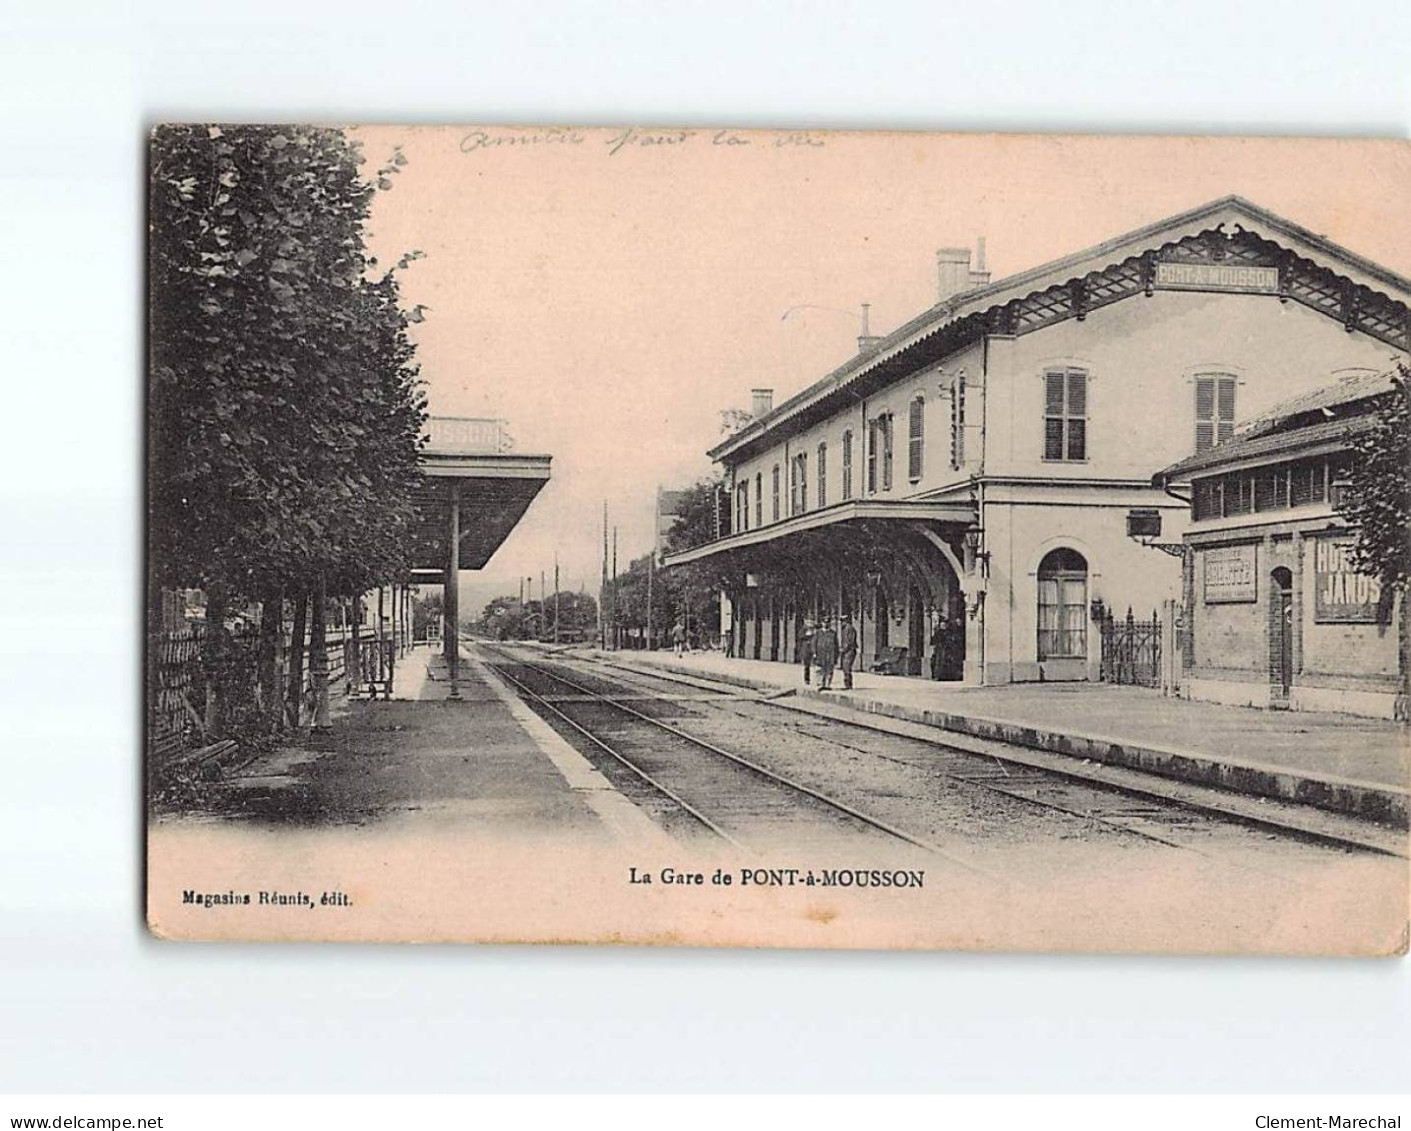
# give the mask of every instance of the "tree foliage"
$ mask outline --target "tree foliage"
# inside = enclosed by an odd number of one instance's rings
[[[663,548],[667,553],[690,549],[714,540],[728,533],[728,509],[724,506],[721,481],[717,478],[700,480],[684,490],[676,508],[676,520],[666,534]]]
[[[425,403],[407,330],[422,310],[403,311],[393,271],[379,272],[365,245],[364,228],[375,187],[360,175],[361,148],[337,128],[162,126],[152,134],[150,181],[150,310],[149,484],[151,569],[155,583],[180,587],[219,587],[252,598],[271,588],[300,588],[321,572],[331,593],[351,593],[399,576],[404,568]],[[377,187],[388,188],[404,159],[398,151],[376,175]]]
[[[1411,368],[1400,362],[1391,392],[1379,400],[1374,411],[1371,429],[1354,435],[1350,442],[1353,454],[1348,483],[1337,510],[1358,532],[1353,552],[1354,565],[1363,572],[1380,578],[1385,591],[1405,593],[1411,572],[1411,387]]]
[[[596,626],[597,605],[593,598],[585,594],[569,591],[549,595],[542,603],[536,600],[521,601],[515,597],[497,597],[487,604],[475,626],[480,633],[496,639],[553,639],[556,613],[561,638],[576,639],[590,637]]]

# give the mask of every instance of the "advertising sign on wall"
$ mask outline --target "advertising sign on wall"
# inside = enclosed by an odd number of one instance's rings
[[[1315,590],[1315,621],[1321,623],[1377,623],[1381,604],[1381,586],[1378,579],[1355,571],[1350,556],[1353,538],[1318,538],[1314,544]]]
[[[1254,602],[1257,598],[1256,545],[1249,544],[1207,550],[1203,555],[1204,565],[1204,600],[1207,604],[1245,602]]]

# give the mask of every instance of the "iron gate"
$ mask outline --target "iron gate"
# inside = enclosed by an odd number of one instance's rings
[[[1149,619],[1137,619],[1129,606],[1125,619],[1113,617],[1110,612],[1104,612],[1099,619],[1102,648],[1101,661],[1101,680],[1109,683],[1156,687],[1161,683],[1161,621],[1155,610]]]

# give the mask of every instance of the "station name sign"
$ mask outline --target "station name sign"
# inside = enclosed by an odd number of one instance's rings
[[[1156,281],[1158,287],[1174,289],[1216,290],[1275,294],[1278,290],[1278,267],[1242,264],[1162,262],[1157,264]]]
[[[1314,620],[1319,623],[1377,623],[1381,615],[1381,586],[1378,579],[1356,571],[1351,560],[1352,539],[1343,538],[1320,538],[1315,541],[1315,597]]]
[[[1204,566],[1204,600],[1206,604],[1253,602],[1257,599],[1256,545],[1250,544],[1208,550],[1203,554]]]

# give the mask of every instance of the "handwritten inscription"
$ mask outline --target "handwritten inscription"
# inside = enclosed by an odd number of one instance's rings
[[[630,127],[615,130],[587,131],[565,126],[512,130],[474,129],[461,136],[459,147],[464,154],[535,149],[578,148],[585,152],[594,151],[613,157],[629,152],[663,152],[702,147],[733,151],[767,148],[776,149],[816,149],[826,147],[826,137],[810,131],[746,132],[729,129],[706,130],[689,128],[657,129]]]

